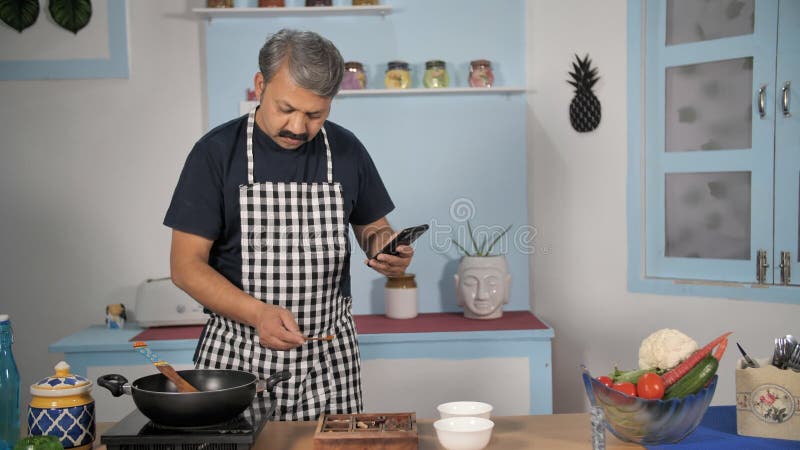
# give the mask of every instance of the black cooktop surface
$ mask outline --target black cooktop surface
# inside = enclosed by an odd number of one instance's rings
[[[249,408],[233,419],[222,424],[203,427],[179,428],[162,426],[152,422],[137,409],[128,415],[101,435],[101,443],[107,445],[110,450],[122,446],[135,445],[139,448],[144,448],[148,445],[157,446],[167,444],[233,444],[238,448],[248,448],[253,444],[266,423],[272,416],[274,412],[274,406],[262,410],[254,406]]]

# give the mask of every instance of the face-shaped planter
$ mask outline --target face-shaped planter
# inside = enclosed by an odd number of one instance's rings
[[[459,306],[464,307],[464,317],[475,319],[494,319],[502,316],[502,305],[508,302],[510,293],[511,276],[508,272],[505,256],[484,256],[478,257],[466,256],[461,259],[458,272],[454,277],[455,281],[456,294]]]

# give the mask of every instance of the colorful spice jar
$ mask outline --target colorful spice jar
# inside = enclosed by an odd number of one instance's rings
[[[386,88],[393,89],[404,89],[410,87],[411,83],[410,69],[408,63],[401,61],[388,61],[384,80]]]
[[[469,85],[472,87],[491,87],[494,83],[494,76],[491,67],[491,63],[487,60],[482,59],[478,60],[470,61]]]
[[[423,83],[426,88],[444,88],[449,86],[449,77],[446,68],[445,62],[440,60],[432,60],[426,62],[426,70],[423,79]]]
[[[53,436],[59,440],[64,449],[90,450],[95,437],[95,403],[90,394],[92,382],[84,377],[70,373],[70,366],[65,362],[61,361],[55,367],[55,374],[41,380],[30,386],[31,399],[28,410],[27,422],[30,435],[46,435]]]
[[[285,7],[285,0],[258,0],[258,7]]]
[[[360,62],[345,62],[345,69],[341,85],[341,89],[366,89],[366,77],[363,66]]]

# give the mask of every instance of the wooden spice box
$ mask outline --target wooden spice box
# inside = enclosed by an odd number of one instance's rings
[[[318,421],[313,440],[313,450],[418,450],[418,433],[415,413],[411,412],[397,413],[343,414],[322,415]]]

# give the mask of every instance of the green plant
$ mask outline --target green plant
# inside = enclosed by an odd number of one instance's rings
[[[463,252],[465,256],[491,256],[491,252],[496,243],[509,231],[512,225],[510,225],[497,235],[490,241],[491,236],[487,235],[482,239],[480,243],[476,240],[474,231],[469,221],[467,221],[467,224],[469,236],[472,246],[472,252],[468,251],[465,246],[460,244],[456,241],[451,239],[452,242]]]

